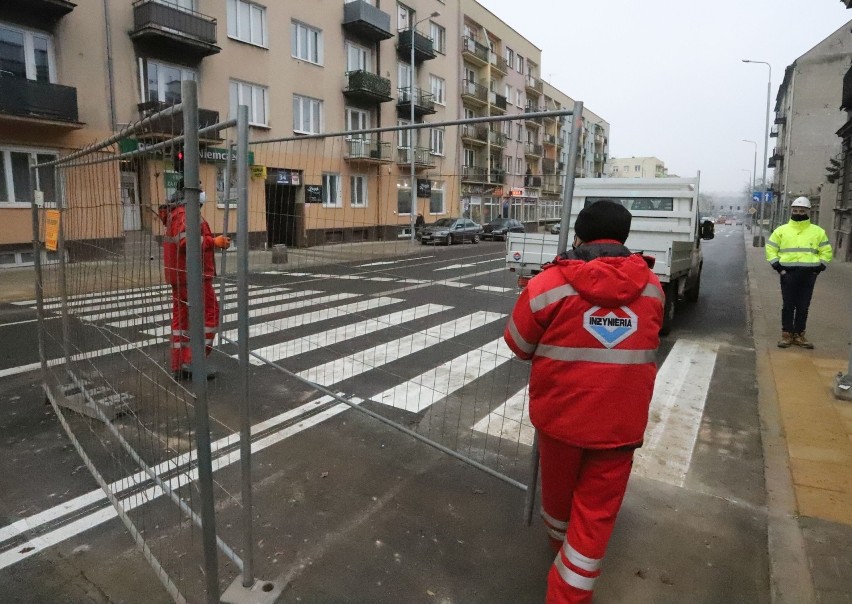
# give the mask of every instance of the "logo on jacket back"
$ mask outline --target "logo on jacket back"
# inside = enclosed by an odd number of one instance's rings
[[[606,309],[596,306],[585,312],[583,324],[584,328],[606,348],[613,348],[638,330],[638,316],[626,307],[622,307],[614,309]]]

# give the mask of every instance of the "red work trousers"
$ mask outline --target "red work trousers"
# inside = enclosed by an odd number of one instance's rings
[[[171,330],[171,371],[179,371],[182,367],[189,368],[192,359],[189,334],[189,309],[186,284],[172,285],[173,307]],[[205,354],[209,355],[212,349],[219,322],[219,306],[213,286],[212,280],[207,279],[203,280],[203,301],[205,332]]]
[[[631,470],[634,449],[593,450],[573,447],[539,432],[539,441],[542,495],[542,516],[552,545],[558,552],[548,576],[547,604],[586,604],[592,601],[594,581],[600,574],[600,568],[626,489]]]

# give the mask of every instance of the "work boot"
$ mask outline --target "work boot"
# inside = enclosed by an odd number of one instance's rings
[[[798,346],[807,349],[814,349],[814,344],[807,340],[805,336],[805,332],[801,332],[794,335],[793,338],[793,343]]]
[[[778,348],[789,348],[794,342],[794,335],[790,332],[782,331],[782,335],[781,339],[777,343]]]

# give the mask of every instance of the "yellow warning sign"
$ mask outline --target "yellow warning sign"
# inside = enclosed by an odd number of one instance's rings
[[[45,210],[45,248],[50,251],[57,251],[58,247],[58,243],[60,220],[61,214],[59,210]]]
[[[266,166],[260,165],[251,166],[252,177],[265,179],[267,176],[267,170]]]

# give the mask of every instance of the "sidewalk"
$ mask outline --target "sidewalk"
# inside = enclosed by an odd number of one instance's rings
[[[818,279],[809,315],[807,336],[815,345],[814,351],[794,347],[782,350],[775,345],[780,335],[781,294],[777,274],[769,268],[764,258],[764,248],[752,248],[752,233],[747,231],[746,250],[751,308],[756,356],[769,512],[769,542],[774,602],[852,602],[852,403],[836,399],[832,392],[836,373],[846,373],[849,355],[849,337],[852,326],[852,264],[833,263]]]

